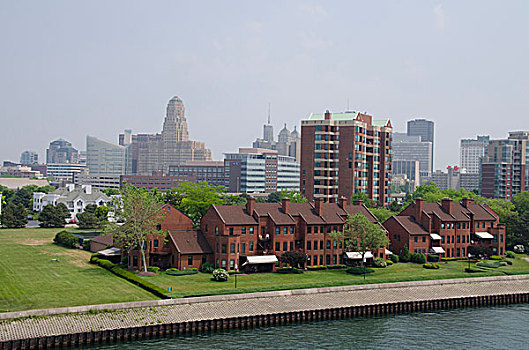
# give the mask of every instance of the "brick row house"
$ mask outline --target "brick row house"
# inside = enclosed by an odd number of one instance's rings
[[[331,239],[330,233],[334,231],[342,231],[346,217],[361,212],[371,221],[378,224],[385,230],[372,213],[361,203],[354,205],[348,205],[346,199],[339,199],[338,203],[323,203],[323,199],[317,199],[312,203],[292,203],[287,199],[283,199],[282,203],[256,203],[254,198],[249,198],[246,205],[235,206],[213,205],[202,218],[200,227],[213,251],[215,265],[229,270],[242,269],[249,271],[271,271],[278,262],[279,258],[284,252],[293,251],[305,252],[308,256],[307,266],[342,264],[347,258],[358,259],[358,255],[348,254],[339,243]],[[370,257],[376,256],[385,257],[386,249],[382,248],[366,256]]]
[[[457,258],[466,258],[468,253],[468,246],[474,246],[483,248],[491,255],[504,255],[505,249],[505,224],[500,224],[498,215],[485,204],[477,204],[471,199],[463,199],[461,203],[453,202],[450,198],[445,198],[441,202],[433,203],[425,203],[422,199],[418,199],[399,214],[388,219],[383,224],[389,233],[391,250],[398,254],[407,246],[411,253],[438,254],[442,257]]]

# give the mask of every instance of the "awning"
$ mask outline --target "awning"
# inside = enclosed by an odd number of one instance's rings
[[[430,251],[436,254],[444,254],[445,252],[445,250],[441,247],[431,247]]]
[[[391,250],[385,249],[385,255],[393,255],[393,252],[389,251]]]
[[[121,250],[122,249],[113,247],[111,248],[105,249],[97,252],[97,254],[105,256],[120,256],[121,254]]]
[[[272,263],[274,264],[279,261],[275,255],[264,255],[262,256],[248,256],[247,259],[247,263],[250,264],[268,264]]]
[[[431,233],[433,234],[430,234],[431,239],[434,240],[440,240],[442,239],[441,236],[435,233]]]
[[[345,252],[346,258],[349,259],[362,259],[362,253],[360,252]],[[369,252],[365,252],[365,257],[366,259],[373,258],[373,254],[372,253],[368,251]]]
[[[494,237],[493,235],[487,232],[475,232],[476,236],[477,236],[482,239],[493,239]]]

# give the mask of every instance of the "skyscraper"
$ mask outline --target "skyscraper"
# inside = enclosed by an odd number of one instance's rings
[[[431,166],[432,172],[434,168],[434,122],[424,119],[414,119],[416,120],[411,120],[407,122],[407,136],[421,136],[421,142],[431,142],[432,146],[431,147]]]
[[[50,143],[49,147],[46,151],[46,164],[79,164],[79,153],[77,149],[73,148],[71,143],[63,139],[58,139]]]
[[[300,186],[302,194],[310,201],[320,198],[328,202],[337,202],[339,198],[344,197],[349,200],[354,193],[364,193],[371,199],[385,205],[389,203],[389,192],[392,169],[392,126],[389,120],[375,121],[372,116],[357,112],[332,113],[328,111],[323,114],[311,114],[308,120],[302,120],[301,137],[301,181]]]
[[[398,161],[419,161],[419,169],[421,178],[431,176],[433,170],[431,157],[432,157],[432,142],[423,142],[421,136],[409,136],[405,133],[393,132],[393,139],[392,147],[393,157],[393,162]],[[394,174],[401,174],[401,173],[393,171]]]
[[[20,163],[24,165],[38,164],[38,155],[36,152],[30,151],[25,151],[21,153],[20,159]]]
[[[467,173],[471,173],[478,174],[480,171],[480,166],[481,158],[487,155],[488,144],[490,139],[489,136],[477,136],[477,139],[461,139],[460,150],[460,162],[461,168],[466,169]]]
[[[127,175],[131,173],[131,160],[130,155],[132,147],[130,145],[126,147],[101,140],[91,136],[87,136],[86,142],[87,158],[87,165],[90,175],[112,175],[116,176],[123,175]]]

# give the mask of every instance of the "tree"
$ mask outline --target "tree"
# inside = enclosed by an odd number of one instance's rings
[[[307,202],[307,200],[299,191],[291,190],[287,190],[283,189],[283,190],[276,192],[270,193],[267,199],[268,204],[269,203],[279,203],[284,199],[286,198],[290,200],[290,202],[297,203],[303,203]]]
[[[331,233],[331,237],[336,240],[343,242],[346,248],[362,254],[362,263],[365,268],[365,253],[388,245],[389,241],[385,231],[378,225],[369,221],[362,213],[356,213],[358,214],[348,216],[344,224],[343,232],[335,232]]]
[[[42,210],[39,216],[40,227],[55,228],[64,227],[66,223],[66,219],[70,217],[70,213],[66,207],[63,203],[59,203],[56,207],[51,204],[46,205]]]
[[[308,255],[304,253],[295,251],[289,251],[285,252],[281,255],[280,260],[283,264],[287,264],[292,267],[301,268],[303,268],[305,264],[307,261]]]
[[[164,239],[166,232],[157,230],[157,226],[164,220],[165,212],[152,193],[144,189],[138,189],[130,185],[126,185],[121,188],[119,200],[113,201],[113,210],[116,216],[124,221],[124,225],[119,226],[113,223],[109,223],[105,228],[106,234],[112,234],[117,245],[128,252],[134,249],[140,249],[144,271],[147,272],[147,262],[145,256],[145,251],[149,237],[154,236]]]
[[[89,228],[97,228],[105,225],[108,221],[107,217],[108,217],[109,208],[105,206],[101,206],[99,207],[95,205],[91,204],[86,206],[83,213],[77,214],[78,223],[79,227],[84,229]]]
[[[27,213],[25,207],[21,204],[9,203],[2,211],[1,218],[1,222],[3,226],[10,228],[24,228],[28,221],[27,218]]]
[[[50,185],[46,185],[38,188],[35,192],[39,192],[48,194],[49,193],[55,191],[55,187]]]
[[[359,201],[362,201],[364,205],[368,208],[374,208],[376,207],[376,203],[369,198],[366,193],[361,192],[357,192],[359,193],[354,193],[351,197],[351,203],[354,204]]]
[[[385,208],[371,208],[370,211],[377,219],[380,223],[383,223],[384,222],[392,216],[395,214],[390,210]]]
[[[17,190],[12,199],[12,202],[17,205],[19,204],[23,205],[26,209],[32,209],[32,205],[33,193],[38,187],[34,185],[28,185],[30,186],[25,186]]]
[[[113,188],[105,188],[107,189],[102,189],[101,192],[102,192],[108,196],[117,195],[121,194],[119,193],[121,192],[117,189]]]

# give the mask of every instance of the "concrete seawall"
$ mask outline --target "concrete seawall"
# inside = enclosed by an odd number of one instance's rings
[[[153,305],[132,306],[125,304],[114,304],[114,311],[96,313],[55,315],[31,318],[0,321],[0,350],[23,349],[39,349],[141,339],[159,336],[173,336],[236,328],[248,328],[299,322],[392,314],[460,307],[471,307],[529,302],[529,276],[506,276],[496,277],[396,283],[311,289],[171,300],[155,301]],[[21,317],[22,313],[12,313]],[[98,309],[112,309],[108,307]]]

